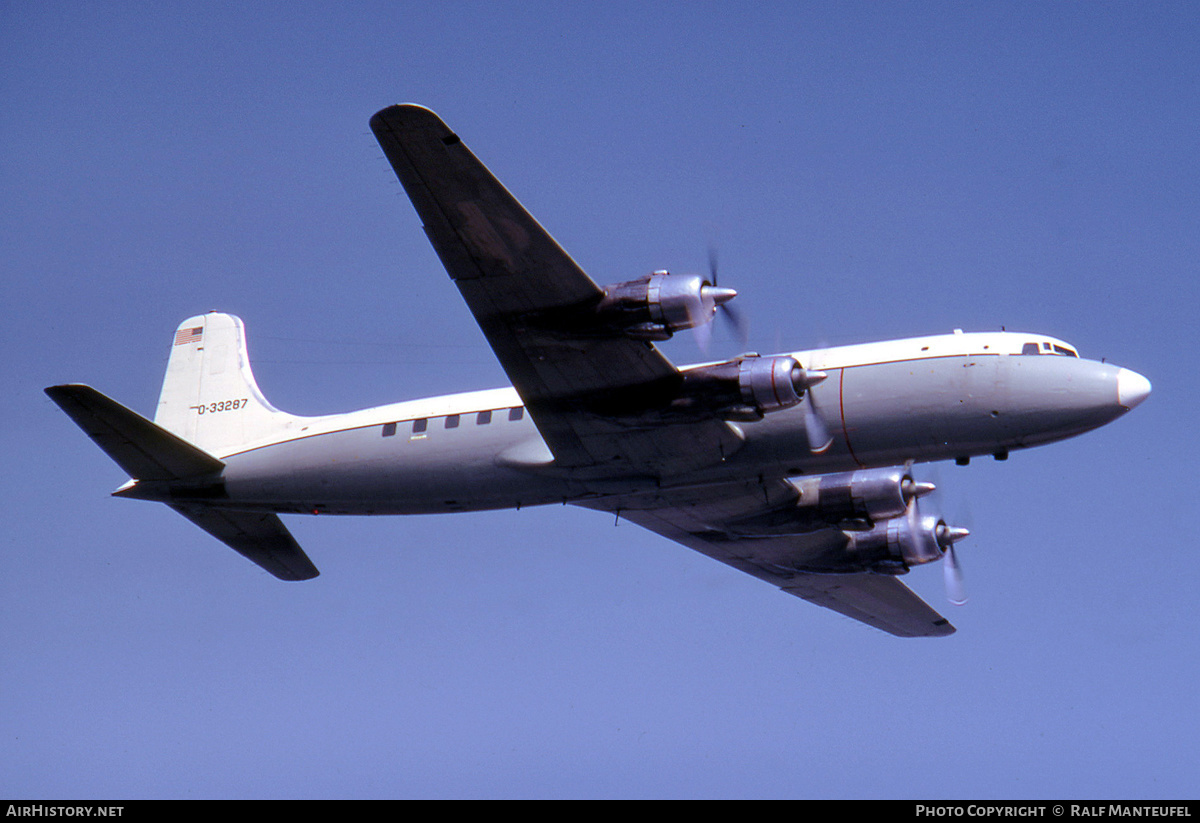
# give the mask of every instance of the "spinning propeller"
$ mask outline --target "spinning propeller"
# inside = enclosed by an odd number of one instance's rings
[[[749,337],[747,324],[742,314],[725,301],[721,301],[718,306],[724,319],[730,326],[740,344],[745,345]],[[715,247],[710,246],[708,254],[710,278],[714,289],[721,292],[730,292],[731,296],[736,296],[736,291],[718,288],[718,259]]]
[[[964,605],[967,601],[963,571],[956,553],[955,544],[970,535],[970,528],[949,526],[944,519],[938,517],[934,533],[935,539],[942,552],[943,578],[947,598],[953,605]],[[934,482],[935,487],[940,483]]]
[[[829,432],[811,387],[827,376],[822,372],[809,372],[810,377],[820,375],[819,379],[810,384],[803,401],[803,409],[805,430],[810,450],[813,454],[820,454],[827,450],[832,443],[833,437]]]
[[[943,562],[943,569],[944,583],[948,600],[955,605],[964,605],[967,601],[962,570],[958,562],[954,546],[954,541],[951,541],[945,551]],[[967,530],[961,529],[962,534],[954,539],[956,540],[966,536]]]
[[[700,348],[707,353],[712,335],[711,320],[719,312],[732,329],[739,342],[744,346],[748,339],[748,333],[745,321],[740,312],[734,309],[729,303],[738,294],[734,289],[719,287],[718,281],[717,251],[710,246],[708,255],[709,261],[709,280],[701,288],[697,300],[689,306],[689,314],[693,322],[693,330]]]

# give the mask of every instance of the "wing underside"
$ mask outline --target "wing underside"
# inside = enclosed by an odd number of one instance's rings
[[[831,525],[808,530],[781,533],[746,525],[765,512],[776,511],[785,489],[784,481],[755,483],[676,493],[665,491],[652,496],[592,501],[585,506],[607,511],[780,588],[786,592],[896,636],[907,637],[939,637],[955,633],[952,624],[893,575],[866,572],[848,573],[817,573],[805,570],[845,550],[846,537],[839,527]]]

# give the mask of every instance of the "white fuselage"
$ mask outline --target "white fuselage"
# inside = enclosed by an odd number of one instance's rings
[[[1008,451],[1074,436],[1110,421],[1141,400],[1140,376],[1110,364],[1080,359],[1069,345],[1043,335],[1008,332],[939,335],[790,353],[806,367],[829,375],[803,400],[819,409],[834,440],[822,454],[810,451],[800,407],[769,413],[761,421],[733,423],[744,437],[743,448],[685,476],[582,479],[557,467],[516,391],[510,388],[426,398],[339,415],[297,419],[284,440],[277,437],[223,454],[225,506],[275,511],[350,514],[409,514],[479,510],[587,500],[646,491],[648,486],[716,484],[761,473],[797,475],[983,455],[1007,456]]]

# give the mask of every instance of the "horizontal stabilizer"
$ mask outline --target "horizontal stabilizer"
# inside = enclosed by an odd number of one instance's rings
[[[277,516],[273,514],[238,511],[183,504],[169,504],[173,509],[279,579],[291,581],[307,580],[318,576],[319,572]]]
[[[175,481],[215,475],[225,467],[222,461],[88,386],[74,384],[46,388],[46,393],[125,471],[141,485],[154,486],[154,481]],[[209,506],[167,502],[172,508],[201,528],[275,576],[284,580],[305,580],[318,576],[318,571],[275,514],[226,510]]]
[[[72,384],[46,388],[45,393],[56,403],[131,477],[140,480],[165,481],[196,477],[217,472],[223,468],[223,462],[87,385]]]

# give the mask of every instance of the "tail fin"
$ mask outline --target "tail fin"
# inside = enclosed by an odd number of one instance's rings
[[[262,394],[253,376],[248,356],[244,326],[239,317],[213,312],[186,319],[176,331],[154,422],[213,455],[224,457],[250,443],[285,435],[297,425],[298,418],[275,409]]]

